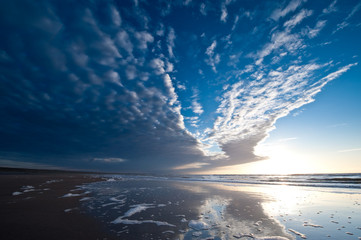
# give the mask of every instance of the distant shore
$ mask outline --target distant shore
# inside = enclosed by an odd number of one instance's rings
[[[81,211],[79,200],[87,195],[81,190],[74,191],[78,185],[102,180],[103,179],[80,173],[51,170],[17,169],[10,168],[1,168],[0,181],[0,222],[1,228],[0,235],[0,239],[63,239],[116,239],[102,228],[102,224],[94,218]],[[69,193],[73,194],[73,197],[62,197]]]

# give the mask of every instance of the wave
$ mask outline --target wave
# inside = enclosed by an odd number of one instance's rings
[[[162,176],[151,175],[147,176],[143,175],[107,175],[108,178],[117,178],[137,180],[164,180],[187,181],[210,182],[227,183],[250,184],[282,185],[313,187],[345,188],[354,188],[361,189],[361,174],[357,173],[358,174],[309,174],[287,175],[194,175]]]

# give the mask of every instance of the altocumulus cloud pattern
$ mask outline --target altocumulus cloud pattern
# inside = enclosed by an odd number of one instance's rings
[[[153,1],[131,0],[113,1],[41,1],[13,0],[0,2],[0,70],[0,112],[0,153],[3,163],[26,163],[30,166],[46,166],[123,171],[209,170],[218,167],[245,163],[265,159],[254,154],[254,147],[267,136],[278,119],[311,102],[327,83],[337,78],[357,64],[352,52],[341,49],[345,35],[354,33],[360,14],[361,3],[350,1],[342,3],[335,1],[255,1]],[[330,36],[338,38],[335,43]]]

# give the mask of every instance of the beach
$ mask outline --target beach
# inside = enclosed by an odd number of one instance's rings
[[[316,183],[312,179],[320,177],[301,176],[313,183],[308,185],[299,176],[287,179],[288,185],[279,179],[261,183],[241,183],[248,180],[244,177],[218,176],[182,176],[178,177],[121,175],[51,174],[15,175],[1,175],[1,223],[3,227],[1,239],[181,239],[254,239],[267,240],[302,239],[361,239],[361,192],[356,179],[353,186],[343,178],[344,183],[323,186],[325,177]]]
[[[79,207],[79,200],[87,195],[82,191],[70,191],[76,189],[77,185],[101,180],[100,179],[82,174],[62,173],[10,173],[12,174],[0,175],[0,213],[1,217],[0,222],[1,228],[0,235],[0,239],[116,239],[111,237],[102,226],[100,222],[86,214]],[[73,197],[62,197],[69,193],[73,193]]]

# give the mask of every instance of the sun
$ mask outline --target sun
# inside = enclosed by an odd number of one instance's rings
[[[216,174],[299,174],[314,173],[316,166],[312,163],[312,159],[308,156],[292,149],[292,148],[284,144],[276,143],[278,144],[265,144],[257,146],[255,150],[255,154],[259,156],[264,156],[268,158],[265,160],[232,166],[219,168],[215,171],[211,173]]]

